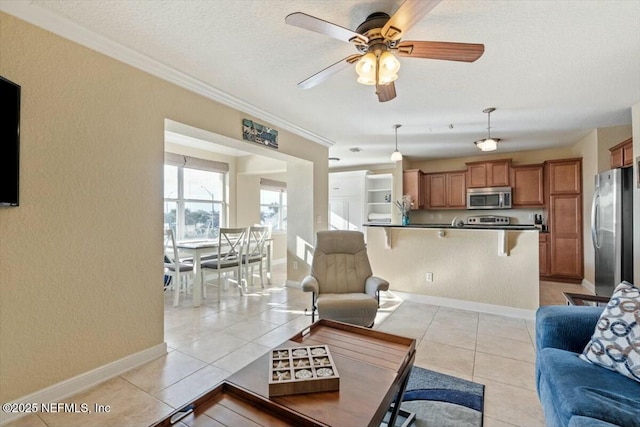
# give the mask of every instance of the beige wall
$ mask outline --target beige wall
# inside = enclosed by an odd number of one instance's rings
[[[384,247],[385,234],[382,227],[367,227],[367,249],[374,274],[389,281],[391,290],[531,310],[535,310],[539,306],[538,231],[508,232],[509,256],[498,256],[498,230],[465,230],[447,229],[445,237],[439,238],[437,229],[391,228],[391,250]],[[426,282],[426,272],[433,272],[433,282]]]
[[[253,118],[0,12],[0,74],[22,86],[21,134],[21,207],[0,209],[0,402],[9,401],[163,343],[163,297],[161,279],[164,122],[166,118],[238,140],[242,138],[241,118]],[[320,217],[319,227],[327,227],[327,148],[283,130],[279,134],[280,151],[309,161],[314,191],[299,220],[308,223],[309,218]]]
[[[287,178],[287,173],[257,173],[259,174],[248,173],[252,168],[253,163],[249,164],[245,163],[238,169],[242,169],[245,173],[238,174],[237,179],[237,225],[241,226],[255,224],[260,222],[260,182],[261,178],[265,178],[279,181],[286,182]],[[284,260],[287,256],[287,232],[272,232],[273,241],[272,246],[272,260]],[[295,209],[293,205],[294,210],[288,210],[290,215],[296,216]],[[243,161],[247,158],[260,156],[243,156]],[[278,168],[282,169],[282,162],[279,161]],[[265,165],[261,162],[258,162],[259,165]],[[268,159],[263,159],[268,163]]]
[[[610,153],[609,149],[617,144],[626,140],[632,136],[632,125],[622,125],[620,126],[615,126],[597,129],[598,153],[598,173],[611,169],[610,162]]]
[[[595,255],[591,235],[590,221],[591,215],[591,207],[595,185],[594,177],[598,172],[598,156],[599,134],[598,130],[593,130],[572,147],[573,153],[573,157],[582,157],[582,192],[583,208],[582,212],[583,222],[583,253],[584,279],[587,283],[582,282],[590,289],[595,290]]]
[[[260,176],[249,174],[237,174],[237,205],[236,224],[239,226],[248,226],[260,222],[260,210],[259,206],[260,196]]]
[[[319,215],[314,216],[308,207],[313,201],[311,189],[318,190],[314,185],[317,181],[310,164],[295,163],[288,165],[287,173],[287,182],[297,184],[287,188],[287,204],[296,210],[296,221],[288,221],[287,228],[287,281],[297,283],[308,274],[311,263],[313,248],[315,244],[315,232],[319,230],[327,230],[327,225]],[[325,207],[324,218],[328,217],[328,193],[325,192]],[[328,169],[327,169],[323,184],[319,187],[328,189]],[[325,158],[324,165],[329,162]]]

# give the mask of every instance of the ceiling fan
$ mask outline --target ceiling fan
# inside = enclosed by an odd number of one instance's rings
[[[299,83],[298,86],[304,89],[310,88],[322,82],[332,75],[355,63],[359,83],[375,86],[379,102],[385,102],[396,98],[395,82],[400,64],[394,54],[400,57],[420,58],[467,62],[474,62],[484,53],[484,44],[426,41],[400,41],[404,33],[435,7],[442,0],[405,0],[392,16],[382,12],[371,13],[354,31],[348,29],[301,12],[292,13],[284,19],[287,24],[317,32],[354,45],[359,53],[351,55],[333,64]]]

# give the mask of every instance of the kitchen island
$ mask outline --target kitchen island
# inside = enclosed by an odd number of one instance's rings
[[[364,224],[368,255],[375,275],[389,280],[391,292],[408,293],[419,296],[421,301],[441,305],[527,317],[531,317],[539,305],[538,228],[527,225],[485,226],[472,225],[456,226],[445,224],[418,224],[405,226],[386,224]]]

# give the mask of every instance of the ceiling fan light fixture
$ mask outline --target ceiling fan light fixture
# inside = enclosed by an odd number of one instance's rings
[[[396,57],[392,53],[385,51],[380,55],[379,60],[379,84],[388,84],[396,80],[398,77],[397,73],[400,67],[400,63]]]
[[[487,114],[488,118],[488,126],[487,128],[488,132],[488,136],[487,138],[475,141],[474,144],[482,151],[495,151],[497,148],[497,142],[501,140],[497,138],[492,138],[490,132],[491,127],[490,124],[490,116],[491,112],[495,111],[495,108],[491,107],[482,111]]]
[[[358,77],[357,81],[362,84],[369,85],[376,85],[376,59],[375,53],[369,52],[362,56],[356,65],[356,71],[359,77]]]

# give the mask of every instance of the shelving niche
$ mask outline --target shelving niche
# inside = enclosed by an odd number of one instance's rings
[[[366,218],[367,222],[382,223],[391,223],[393,210],[393,178],[392,174],[368,174],[366,177]]]

